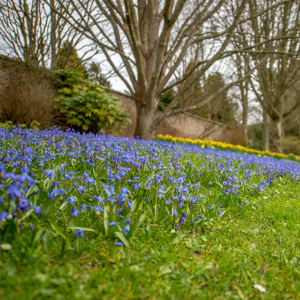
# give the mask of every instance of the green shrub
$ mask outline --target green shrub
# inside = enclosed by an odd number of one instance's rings
[[[83,72],[71,69],[66,70],[58,70],[57,74],[59,78],[59,83],[58,96],[56,99],[55,108],[65,115],[67,122],[76,128],[84,131],[96,133],[101,130],[108,131],[114,128],[120,130],[131,121],[121,106],[121,103],[118,99],[114,98],[99,85],[90,80],[85,80]]]
[[[36,121],[32,121],[30,125],[28,126],[25,124],[19,124],[19,126],[23,129],[29,128],[30,129],[36,130],[40,129],[40,123]],[[5,121],[4,123],[0,123],[0,128],[4,128],[8,130],[12,129],[16,129],[17,127],[18,126],[14,125],[12,121]]]

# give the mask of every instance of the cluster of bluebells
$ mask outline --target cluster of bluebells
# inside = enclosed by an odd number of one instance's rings
[[[19,128],[9,131],[0,128],[0,152],[1,156],[0,169],[0,223],[13,218],[21,229],[20,215],[32,210],[38,218],[45,217],[50,206],[53,215],[77,226],[88,223],[92,226],[108,231],[119,230],[127,237],[138,220],[134,218],[133,210],[137,208],[146,213],[150,222],[158,222],[163,218],[169,220],[170,228],[176,230],[196,225],[209,217],[219,218],[228,204],[228,199],[235,201],[246,195],[256,195],[269,188],[272,183],[282,176],[288,180],[299,180],[300,167],[297,163],[282,161],[268,157],[261,157],[228,151],[222,151],[185,144],[177,145],[168,142],[143,140],[91,134],[81,134],[70,130],[63,132],[57,128],[41,131],[24,130]],[[79,229],[74,235],[80,239],[85,233]]]

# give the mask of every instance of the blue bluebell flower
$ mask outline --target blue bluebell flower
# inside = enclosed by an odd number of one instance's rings
[[[75,196],[73,196],[68,198],[67,198],[66,202],[69,204],[75,205],[73,204],[77,201]]]
[[[84,230],[82,229],[80,229],[76,231],[75,232],[74,236],[80,238],[84,236]]]
[[[99,211],[103,212],[104,211],[102,207],[100,206],[92,206],[92,209],[94,209],[94,213],[98,212]]]
[[[70,216],[72,219],[72,217],[76,217],[81,213],[75,208],[77,207],[73,206],[72,209]]]
[[[30,208],[34,210],[37,216],[39,217],[42,212],[44,215],[45,212],[39,207],[41,206],[30,206]]]
[[[123,229],[124,232],[129,232],[130,230],[130,226],[128,225],[126,225]]]

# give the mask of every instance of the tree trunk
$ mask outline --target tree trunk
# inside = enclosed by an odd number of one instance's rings
[[[141,136],[140,129],[141,114],[142,108],[142,103],[138,101],[135,101],[136,105],[136,122],[134,136],[139,136],[139,137]]]
[[[140,117],[139,126],[139,130],[141,139],[145,140],[154,138],[155,132],[155,131],[153,127],[154,115],[153,109],[147,105],[142,107]]]
[[[56,48],[56,29],[57,31],[56,24],[56,15],[54,11],[52,9],[51,12],[51,34],[50,38],[51,48],[51,69],[54,70],[56,69],[58,60]],[[55,0],[51,0],[50,3],[51,7],[55,7]]]
[[[298,132],[298,137],[300,140],[300,123],[299,116],[297,116],[297,120]]]
[[[281,147],[282,129],[282,120],[278,119],[280,120],[272,120],[272,151],[275,152],[279,153],[283,153]]]
[[[243,105],[243,131],[245,142],[249,141],[248,140],[248,131],[247,127],[248,119],[248,111],[247,102],[246,105]]]
[[[243,133],[245,143],[247,143],[248,139],[248,132],[247,128],[248,122],[248,83],[246,80],[244,85],[243,81],[240,85],[239,85],[241,93],[241,98],[243,112],[242,110]],[[241,74],[240,76],[242,76]]]
[[[270,124],[269,117],[266,111],[264,109],[263,112],[263,129],[262,146],[262,150],[267,151],[269,151],[269,138]]]

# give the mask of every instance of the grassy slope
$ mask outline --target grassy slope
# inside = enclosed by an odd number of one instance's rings
[[[299,183],[290,184],[286,187],[279,183],[274,187],[267,190],[258,198],[246,199],[251,202],[241,210],[232,207],[226,210],[226,216],[212,229],[202,232],[185,232],[171,233],[158,226],[152,226],[151,231],[152,238],[148,240],[144,233],[139,233],[131,243],[132,249],[120,248],[107,241],[96,243],[78,259],[71,254],[60,261],[54,255],[46,257],[34,265],[20,265],[13,262],[9,252],[0,251],[0,299],[101,299],[152,299],[199,299],[203,297],[211,299],[273,299],[300,298],[300,269],[299,238],[300,222]],[[263,294],[252,287],[256,283],[263,285],[268,290]]]

